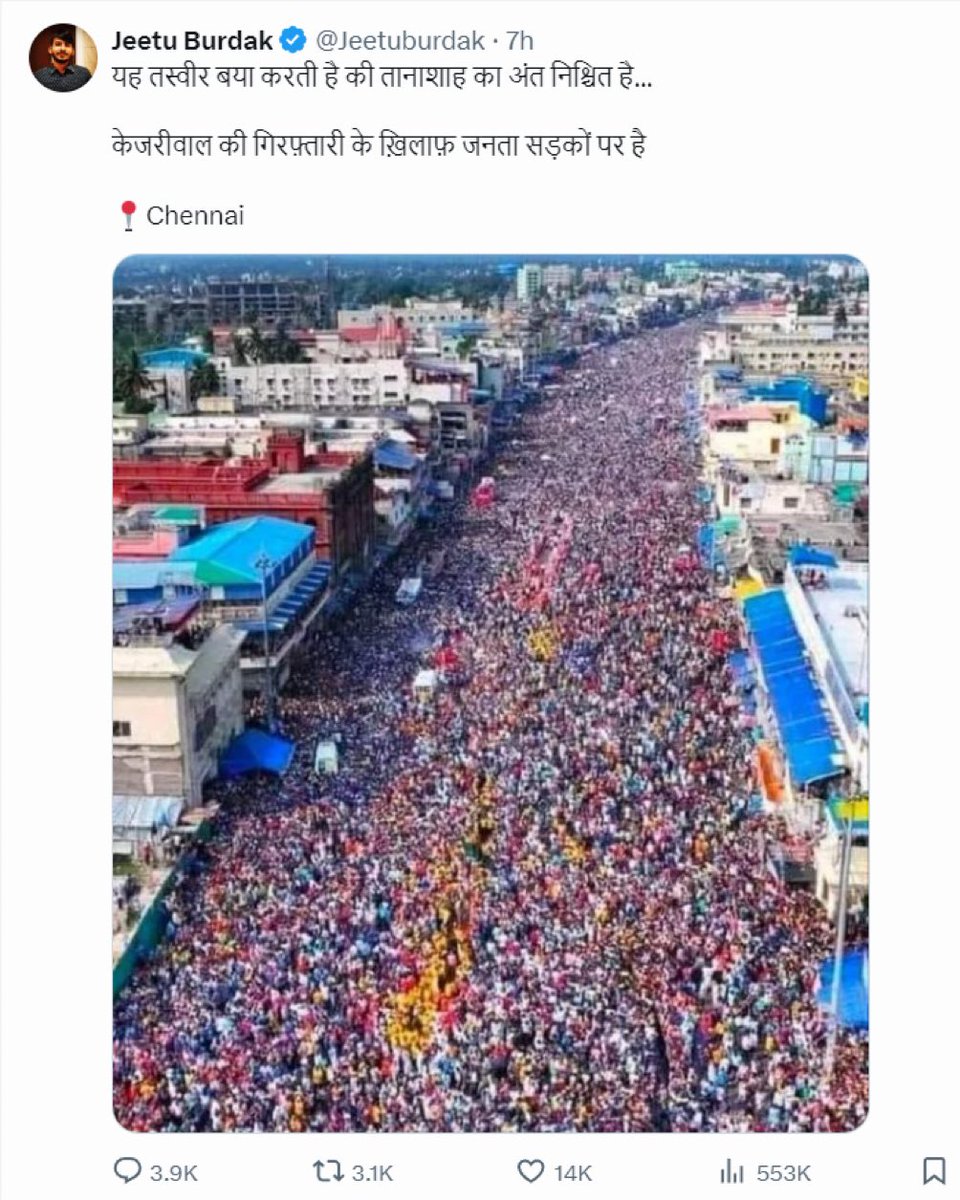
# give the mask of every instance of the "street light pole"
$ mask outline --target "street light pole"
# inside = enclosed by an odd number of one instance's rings
[[[267,729],[272,733],[274,729],[274,698],[273,694],[267,609],[267,572],[272,563],[264,551],[253,564],[260,572],[262,607],[261,611],[262,621],[262,632],[264,647],[264,692]]]

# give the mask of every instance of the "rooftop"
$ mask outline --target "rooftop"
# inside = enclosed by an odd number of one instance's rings
[[[188,347],[168,347],[150,351],[142,352],[139,357],[142,367],[147,370],[158,370],[182,368],[192,368],[206,361],[208,357],[204,352]]]
[[[222,625],[212,631],[197,649],[191,650],[174,641],[169,645],[154,644],[119,646],[113,648],[113,677],[162,678],[185,678],[189,692],[201,694],[222,671],[224,665],[239,649],[246,634],[230,625]]]
[[[845,562],[836,568],[824,570],[826,586],[822,588],[806,588],[805,594],[837,664],[840,668],[849,694],[857,702],[867,699],[869,687],[868,660],[868,564]]]
[[[711,409],[707,411],[707,420],[713,426],[732,421],[745,422],[756,421],[771,421],[775,419],[772,410],[767,406],[756,403],[740,407],[728,409]]]
[[[271,572],[292,557],[303,558],[313,546],[315,535],[313,527],[272,517],[258,516],[217,525],[196,539],[173,552],[168,561],[172,563],[196,563],[196,580],[211,585],[260,584],[261,572],[257,563],[263,554],[274,564]],[[280,578],[290,572],[284,569]]]

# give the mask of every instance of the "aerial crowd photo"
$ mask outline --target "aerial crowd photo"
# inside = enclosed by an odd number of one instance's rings
[[[113,477],[113,1106],[125,1129],[164,1132],[844,1132],[868,1115],[869,785],[868,775],[869,285],[861,263],[841,256],[600,255],[596,256],[131,256],[114,274]]]

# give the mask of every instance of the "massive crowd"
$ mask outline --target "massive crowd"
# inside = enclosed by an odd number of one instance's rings
[[[282,729],[298,742],[297,758],[284,778],[251,777],[222,787],[214,834],[187,862],[170,896],[168,937],[137,970],[115,1006],[115,1108],[121,1123],[135,1130],[541,1130],[846,1130],[859,1124],[866,1112],[866,1042],[844,1033],[830,1080],[824,1074],[827,1022],[815,999],[818,965],[831,951],[830,927],[812,895],[787,890],[762,864],[765,817],[748,811],[753,767],[724,655],[740,638],[734,605],[719,597],[692,550],[704,509],[697,497],[698,452],[682,404],[694,334],[682,326],[590,353],[505,445],[497,460],[495,501],[487,507],[457,505],[446,523],[403,554],[305,654],[281,703]],[[447,550],[444,566],[409,609],[391,601],[409,561],[441,543]],[[317,777],[311,768],[316,741],[341,736],[341,772]],[[430,660],[443,667],[435,696],[424,704],[410,689],[414,674]]]

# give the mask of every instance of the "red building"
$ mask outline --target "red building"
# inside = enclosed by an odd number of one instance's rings
[[[335,574],[351,563],[361,563],[373,549],[375,537],[374,480],[373,459],[369,453],[327,452],[306,456],[302,432],[274,433],[268,444],[268,457],[222,460],[114,460],[114,507],[153,503],[177,503],[203,505],[208,525],[255,515],[275,516],[315,527],[317,557],[332,562]]]

